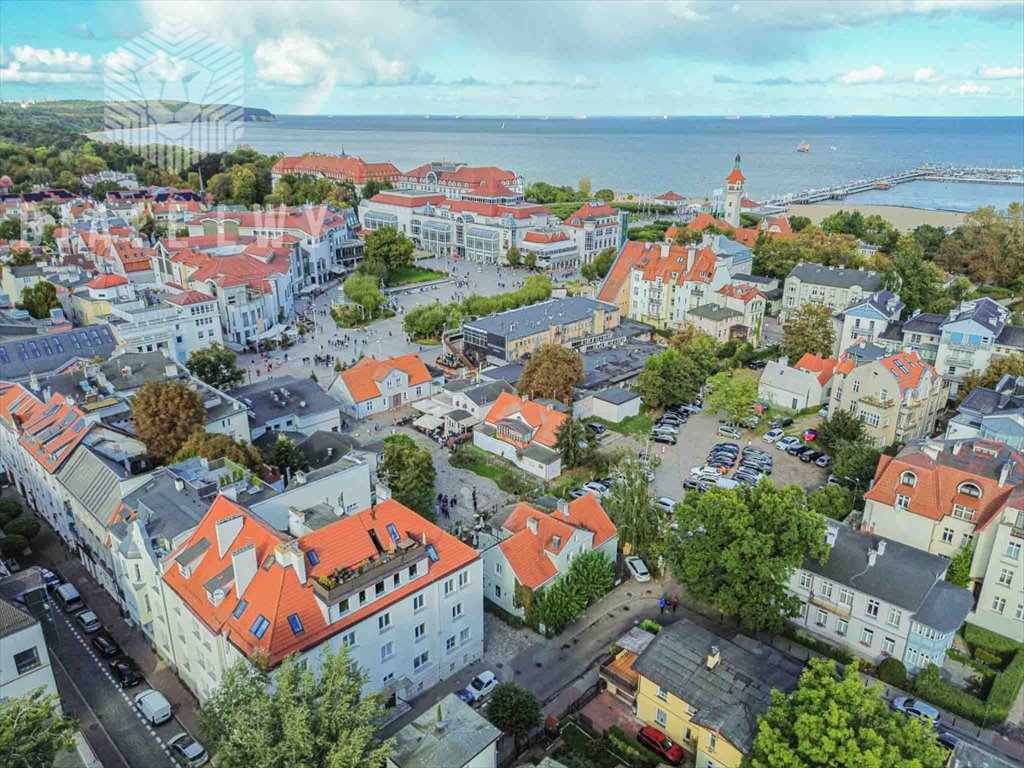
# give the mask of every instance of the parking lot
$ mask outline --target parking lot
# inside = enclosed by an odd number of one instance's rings
[[[773,459],[773,473],[768,479],[778,485],[796,483],[809,490],[817,488],[826,482],[828,471],[788,455],[763,441],[761,435],[749,430],[742,430],[742,440],[735,440],[717,435],[719,425],[718,417],[712,414],[703,413],[691,417],[681,426],[676,446],[651,443],[647,449],[661,460],[652,487],[652,495],[667,496],[680,501],[684,494],[683,483],[690,475],[691,467],[703,465],[711,447],[720,442],[734,442],[742,446],[749,444],[769,450]],[[786,434],[797,434],[791,426],[786,430]]]

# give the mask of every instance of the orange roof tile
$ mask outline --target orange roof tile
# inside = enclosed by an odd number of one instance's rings
[[[283,157],[275,163],[272,170],[274,174],[320,174],[333,178],[353,181],[359,185],[372,178],[394,180],[401,175],[397,167],[388,162],[370,163],[354,156],[308,155],[296,157]]]
[[[669,191],[660,195],[655,199],[660,200],[667,200],[680,201],[684,199],[681,195],[673,191]]]
[[[819,383],[824,386],[831,378],[838,361],[832,357],[824,358],[819,354],[805,353],[795,364],[794,368],[815,374]]]
[[[103,274],[86,283],[86,287],[97,289],[104,289],[128,284],[128,279],[120,275],[108,274]]]
[[[579,227],[583,226],[583,222],[590,219],[615,218],[615,222],[608,222],[609,226],[617,223],[618,211],[605,203],[595,204],[588,202],[583,205],[575,212],[565,219],[564,223],[568,226]]]
[[[534,243],[546,244],[556,242],[566,241],[570,238],[562,232],[545,233],[534,231],[528,231],[524,237],[524,241]]]
[[[86,425],[84,413],[76,407],[70,404],[62,394],[55,394],[45,403],[25,413],[22,422],[21,436],[19,442],[27,452],[49,473],[55,472],[84,438],[88,430]]]
[[[937,378],[938,374],[932,366],[922,360],[915,351],[897,353],[884,358],[880,361],[898,382],[901,392],[917,387],[925,373]]]
[[[446,200],[445,196],[438,194],[427,194],[411,196],[393,194],[386,192],[381,192],[369,199],[372,202],[409,208],[416,208],[425,206],[429,204],[436,205],[443,204]]]
[[[361,402],[381,396],[377,382],[383,381],[393,370],[397,369],[407,374],[409,386],[413,386],[427,382],[431,377],[423,361],[415,353],[380,361],[368,355],[351,368],[341,373],[341,377],[355,403]]]
[[[175,294],[167,298],[167,302],[180,306],[185,306],[189,305],[216,301],[214,297],[195,290],[186,290]]]
[[[756,298],[764,296],[759,289],[749,284],[743,283],[741,284],[728,284],[717,290],[721,295],[735,298],[745,303],[748,303]]]
[[[484,420],[492,425],[504,419],[518,416],[534,429],[533,441],[548,447],[554,447],[557,442],[556,432],[566,418],[565,414],[531,400],[525,400],[509,392],[502,392],[492,406]]]

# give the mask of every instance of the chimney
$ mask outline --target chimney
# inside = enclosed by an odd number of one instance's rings
[[[215,526],[215,531],[218,548],[218,557],[223,558],[234,541],[243,528],[244,520],[241,514],[236,514],[218,521]]]
[[[234,575],[236,597],[240,599],[256,574],[257,568],[256,552],[253,544],[249,543],[232,553],[232,567]]]
[[[305,534],[304,524],[305,516],[296,506],[289,506],[287,513],[288,533],[297,538]]]
[[[291,541],[279,544],[275,549],[275,558],[282,567],[292,567],[295,572],[300,584],[305,584],[306,580],[305,560],[302,550],[299,548],[297,539]]]
[[[867,553],[868,563],[868,567],[871,567],[875,565],[877,557],[877,551],[874,549],[869,549]]]
[[[307,481],[307,477],[305,472],[301,470],[296,470],[293,477],[294,481],[297,485],[304,485]]]
[[[569,502],[564,499],[559,499],[557,502],[557,512],[561,513],[564,517],[569,518]]]
[[[176,491],[180,492],[184,490],[184,486],[185,484],[183,479],[179,477],[175,477],[174,482],[174,486]]]
[[[1001,466],[998,482],[1000,488],[1004,487],[1007,483],[1010,475],[1014,470],[1016,462],[1012,460],[1008,460]]]
[[[170,378],[176,378],[178,373],[177,365],[173,364],[165,364],[165,377]]]
[[[538,530],[537,524],[537,520],[532,517],[528,517],[526,523],[527,527],[532,533],[536,535]]]
[[[706,668],[709,670],[713,670],[721,663],[720,648],[716,645],[712,645],[707,656],[706,663]]]
[[[29,387],[31,390],[38,391],[40,386],[39,381],[37,374],[34,371],[30,373],[29,382]]]
[[[885,539],[879,539],[876,545],[876,549],[878,556],[884,555],[885,550],[887,542]]]
[[[552,535],[552,548],[557,551],[561,545],[561,535]]]
[[[952,455],[959,455],[962,447],[962,441],[957,440],[959,441],[955,441],[952,447]]]
[[[829,520],[826,524],[826,545],[830,548],[834,546],[837,540],[839,529],[838,525]]]

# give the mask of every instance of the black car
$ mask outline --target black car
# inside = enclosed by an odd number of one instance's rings
[[[730,467],[736,464],[736,457],[726,453],[721,453],[717,454],[712,454],[707,457],[707,463],[712,464],[722,464]]]
[[[695,479],[688,479],[683,482],[683,490],[695,490],[701,492],[708,490],[708,485],[705,483]]]
[[[603,425],[595,423],[586,423],[585,426],[596,434],[601,435],[605,433],[606,429]]]
[[[798,443],[793,445],[786,449],[786,453],[790,455],[797,455],[802,452],[806,450],[813,450],[806,446],[801,443]]]
[[[122,688],[127,688],[135,686],[142,682],[142,677],[132,662],[125,658],[118,658],[109,662],[109,666],[116,683]]]
[[[667,433],[655,433],[650,437],[653,442],[671,445],[675,445],[677,441],[675,436]]]
[[[778,428],[782,428],[790,426],[794,423],[792,418],[785,417],[780,419],[778,418],[771,421],[770,427],[774,429]]]
[[[799,458],[803,461],[810,461],[810,459],[805,459],[804,456],[811,454],[818,454],[820,457],[820,453],[813,448],[804,446],[798,451],[793,454]]]
[[[119,654],[120,650],[116,643],[106,633],[99,633],[91,639],[92,644],[101,655],[106,658],[111,658]]]
[[[752,370],[758,370],[763,369],[767,366],[767,361],[761,360],[755,360],[748,363],[747,367]]]
[[[815,461],[824,455],[822,452],[815,450],[810,450],[810,451],[799,454],[799,459],[803,462],[809,463]]]

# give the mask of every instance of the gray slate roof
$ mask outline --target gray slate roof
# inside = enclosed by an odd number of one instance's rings
[[[794,267],[786,278],[795,277],[803,282],[830,287],[847,289],[859,285],[863,290],[873,292],[881,289],[881,276],[877,273],[870,271],[832,267],[811,263],[800,263]]]
[[[180,491],[175,487],[176,474],[166,467],[154,472],[146,483],[123,498],[126,505],[137,512],[140,521],[144,522],[149,538],[159,538],[171,541],[184,532],[196,526],[208,510],[218,489],[211,487],[207,493],[198,493],[189,482]]]
[[[640,397],[638,393],[619,387],[610,387],[608,389],[595,393],[594,397],[603,401],[618,405],[629,402]]]
[[[750,752],[757,729],[757,718],[769,708],[773,688],[789,693],[796,688],[802,668],[796,660],[784,656],[773,649],[741,636],[729,641],[688,620],[682,620],[662,630],[634,663],[634,669],[695,708],[692,719],[699,724],[718,730],[722,737],[744,752]],[[707,657],[713,645],[719,649],[721,661],[713,670],[706,669]]]
[[[109,358],[116,347],[116,342],[108,324],[98,324],[62,332],[0,341],[0,369],[5,380],[15,382],[27,379],[33,372],[37,375],[50,374],[60,370],[70,363],[79,360],[90,360],[96,357]]]
[[[472,387],[464,390],[463,394],[471,401],[478,406],[489,404],[495,402],[502,392],[506,392],[515,393],[514,388],[504,381],[494,381]]]
[[[0,638],[7,637],[38,623],[33,616],[2,595],[0,595]]]
[[[690,310],[690,314],[716,321],[724,320],[736,317],[742,317],[742,313],[726,307],[715,304],[706,304]]]
[[[917,333],[933,335],[941,335],[941,325],[946,321],[947,316],[939,314],[921,313],[908,319],[903,325],[903,332]]]
[[[391,758],[399,768],[439,768],[443,766],[462,766],[467,764],[501,736],[501,732],[479,713],[463,702],[454,694],[449,694],[396,734],[394,751]]]
[[[530,336],[545,330],[554,325],[564,325],[591,318],[595,312],[615,310],[615,305],[583,297],[560,298],[495,314],[465,323],[465,327],[476,329],[510,339],[522,338]]]
[[[943,577],[949,565],[948,559],[885,538],[885,552],[877,557],[874,566],[868,565],[868,551],[876,548],[882,537],[837,525],[838,535],[826,562],[822,564],[811,558],[805,560],[803,568],[835,583],[847,586],[888,603],[913,612],[916,620],[942,632],[948,632],[960,626],[973,606],[971,592],[961,588],[949,588]]]
[[[1020,350],[1024,350],[1024,327],[1018,326],[1006,325],[997,338],[997,344],[1014,348]]]
[[[123,470],[119,473],[108,463],[95,454],[88,446],[80,445],[56,474],[57,478],[82,505],[91,514],[104,526],[108,525],[121,500],[120,480],[126,477],[128,473]]]
[[[340,402],[328,394],[315,382],[309,379],[300,379],[293,376],[282,376],[236,388],[231,395],[250,407],[250,427],[261,426],[273,420],[289,414],[301,415],[337,411],[340,407]],[[288,390],[287,398],[282,394],[282,390]],[[302,401],[306,403],[305,407],[300,406]],[[273,394],[277,393],[277,403]]]

